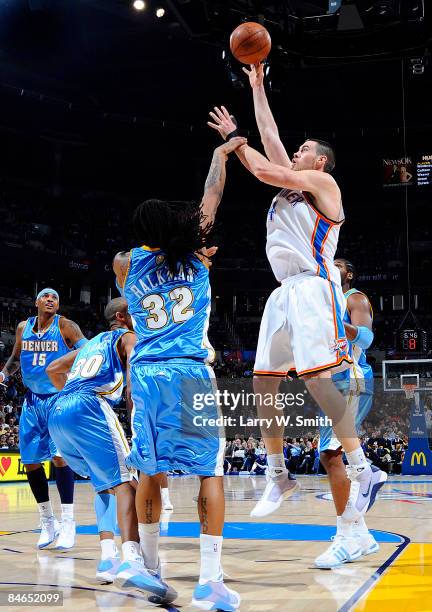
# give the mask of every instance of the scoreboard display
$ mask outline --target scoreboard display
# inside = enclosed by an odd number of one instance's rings
[[[432,155],[423,155],[420,160],[417,161],[416,170],[417,168],[417,184],[419,187],[426,186],[430,186],[432,182]]]
[[[424,154],[424,155],[413,157],[407,155],[403,157],[389,158],[383,158],[383,186],[386,187],[416,186],[420,188],[427,187],[432,185],[432,154]]]
[[[407,354],[422,354],[428,351],[427,332],[421,329],[402,329],[398,335],[398,344],[397,349],[401,352]]]

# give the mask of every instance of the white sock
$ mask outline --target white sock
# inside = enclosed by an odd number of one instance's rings
[[[50,501],[46,501],[48,502],[38,503],[39,512],[41,518],[50,518],[54,516],[53,514],[52,505]]]
[[[369,533],[367,526],[363,517],[358,518],[360,519],[354,521],[353,524],[353,532],[358,535],[365,535]]]
[[[341,535],[345,537],[351,537],[352,535],[352,529],[353,523],[342,518],[342,516],[337,516],[337,535]]]
[[[130,541],[122,543],[122,553],[123,561],[142,561],[140,551],[140,547],[138,542]]]
[[[147,524],[139,523],[139,531],[141,552],[143,556],[146,569],[156,570],[159,562],[159,557],[158,550],[159,544],[160,526],[158,521],[157,523]]]
[[[364,454],[364,452],[361,446],[356,449],[356,450],[349,452],[346,453],[346,457],[348,462],[350,466],[359,466],[368,465],[368,463]]]
[[[221,581],[223,574],[221,566],[221,557],[223,537],[204,534],[200,534],[200,546],[201,558],[199,583],[203,584],[209,581]]]
[[[62,519],[64,520],[68,520],[73,521],[74,517],[74,505],[73,503],[71,504],[61,504],[62,514]]]
[[[268,468],[268,473],[270,477],[274,477],[287,472],[285,465],[285,461],[283,453],[278,454],[271,454],[267,456]]]
[[[101,559],[103,560],[114,557],[118,556],[118,550],[115,543],[115,539],[104,539],[100,540],[101,550]]]
[[[169,502],[170,504],[169,490],[167,487],[165,488],[161,488],[161,493],[162,503]]]

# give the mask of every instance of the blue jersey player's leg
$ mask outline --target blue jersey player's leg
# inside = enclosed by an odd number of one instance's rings
[[[173,505],[170,499],[167,475],[163,474],[161,478],[161,486],[162,508],[163,510],[169,512],[173,511]]]
[[[40,549],[49,546],[58,536],[57,545],[61,549],[72,548],[75,540],[75,524],[73,520],[73,498],[74,476],[72,471],[58,454],[48,431],[48,419],[52,401],[58,391],[51,383],[46,372],[50,363],[70,351],[85,340],[78,326],[57,314],[59,306],[59,296],[55,290],[48,288],[41,291],[36,298],[37,316],[31,318],[18,324],[15,344],[11,355],[0,374],[0,382],[21,368],[23,380],[28,390],[22,409],[19,426],[19,434],[21,461],[25,467],[32,492],[38,504],[41,520],[41,534],[37,545]],[[53,460],[56,471],[56,479],[62,506],[62,521],[60,526],[54,516],[49,497],[47,478],[41,462]]]
[[[120,557],[119,552],[115,543],[115,534],[117,523],[116,516],[117,512],[115,491],[111,489],[107,489],[99,492],[95,496],[94,504],[101,549],[101,559],[97,569],[96,576],[97,581],[103,583],[108,583],[112,582],[120,564]]]
[[[44,548],[52,543],[57,537],[59,533],[59,523],[55,518],[49,496],[48,478],[40,461],[52,458],[47,436],[43,429],[45,406],[41,405],[43,401],[28,391],[23,404],[19,425],[19,438],[21,461],[25,466],[29,484],[38,506],[41,520],[41,532],[37,544],[38,548]]]
[[[55,395],[43,396],[28,392],[23,407],[19,425],[20,431],[20,445],[21,461],[25,465],[28,481],[39,508],[41,519],[41,533],[37,544],[38,548],[44,548],[53,543],[57,538],[56,547],[60,549],[68,549],[74,546],[75,538],[75,523],[73,519],[73,504],[74,476],[73,472],[58,452],[48,432],[48,417]],[[57,487],[59,491],[62,510],[62,519],[61,524],[55,519],[51,503],[49,499],[49,491],[47,479],[42,463],[51,459],[55,467]]]
[[[355,512],[355,501],[359,491],[358,482],[348,480],[342,457],[343,450],[331,427],[321,427],[320,432],[320,459],[328,475],[337,516],[336,535],[328,549],[314,560],[318,568],[329,569],[379,551],[378,544],[368,530],[363,516],[358,516]],[[348,333],[355,337],[364,328],[371,333],[366,344],[360,338],[356,341],[350,342],[350,352],[354,361],[351,370],[334,375],[336,384],[347,399],[347,409],[352,411],[355,418],[355,423],[358,431],[371,408],[373,399],[373,374],[370,366],[367,362],[365,351],[372,341],[372,310],[366,296],[352,287],[355,276],[355,269],[352,263],[345,259],[335,259],[335,265],[340,270],[342,286],[347,303],[347,309],[343,320]]]

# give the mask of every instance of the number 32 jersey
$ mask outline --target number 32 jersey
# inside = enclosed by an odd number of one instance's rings
[[[131,362],[160,359],[161,360],[189,357],[205,360],[211,362],[214,358],[214,351],[207,336],[211,306],[211,293],[208,267],[195,255],[191,255],[190,260],[191,265],[184,269],[181,265],[176,276],[171,275],[166,264],[163,251],[144,246],[131,249],[129,268],[123,287],[123,294],[127,301],[137,338]]]
[[[91,339],[78,353],[73,364],[65,386],[58,397],[75,393],[93,393],[101,396],[111,404],[115,404],[120,401],[125,383],[125,371],[118,352],[118,342],[125,333],[133,333],[126,329],[116,329],[111,331],[103,332]]]

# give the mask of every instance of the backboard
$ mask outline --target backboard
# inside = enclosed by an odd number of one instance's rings
[[[432,392],[432,359],[414,359],[410,360],[386,360],[382,362],[383,390],[386,392],[404,392],[404,385],[415,385],[416,390],[428,391]]]

